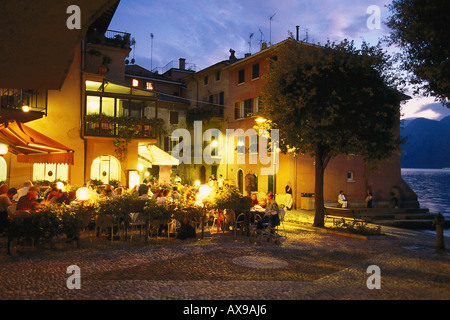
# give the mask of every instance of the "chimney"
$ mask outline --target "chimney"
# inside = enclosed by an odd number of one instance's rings
[[[179,69],[181,70],[185,70],[185,60],[187,59],[183,58],[179,58]]]
[[[296,40],[299,41],[299,27],[297,24],[296,29]]]
[[[235,50],[231,49],[229,50],[230,54],[229,60],[232,61],[238,60],[237,59],[235,56]]]

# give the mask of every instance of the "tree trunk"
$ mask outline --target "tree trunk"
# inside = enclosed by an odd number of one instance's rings
[[[315,159],[315,214],[313,226],[318,227],[324,227],[324,217],[325,213],[324,206],[324,197],[323,193],[324,181],[324,171],[329,160],[329,153],[325,147],[319,146],[316,148]]]

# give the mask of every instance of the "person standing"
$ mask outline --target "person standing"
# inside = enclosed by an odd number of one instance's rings
[[[286,209],[288,210],[292,210],[293,205],[292,188],[291,183],[292,182],[288,181],[286,187],[285,186],[286,198]]]

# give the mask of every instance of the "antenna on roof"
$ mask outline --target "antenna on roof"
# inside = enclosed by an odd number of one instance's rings
[[[251,40],[254,34],[255,33],[250,33],[249,40],[248,44],[249,42],[249,52],[251,55]]]
[[[152,71],[153,73],[152,63],[153,47],[153,40],[154,36],[153,33],[150,34],[151,38],[151,66],[150,71]]]
[[[277,14],[275,12],[270,18],[269,16],[270,24],[270,31],[269,42],[270,46],[272,44],[271,37],[271,26],[273,17]]]

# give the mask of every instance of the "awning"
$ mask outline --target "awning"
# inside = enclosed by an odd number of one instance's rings
[[[15,121],[5,125],[0,125],[0,142],[8,145],[8,151],[16,155],[18,162],[31,163],[41,163],[74,164],[74,155],[73,150],[46,136],[27,126],[19,122]]]
[[[163,165],[170,166],[179,165],[179,160],[154,145],[144,146],[146,145],[139,145],[139,156],[143,158],[153,165],[157,165],[161,166]]]

